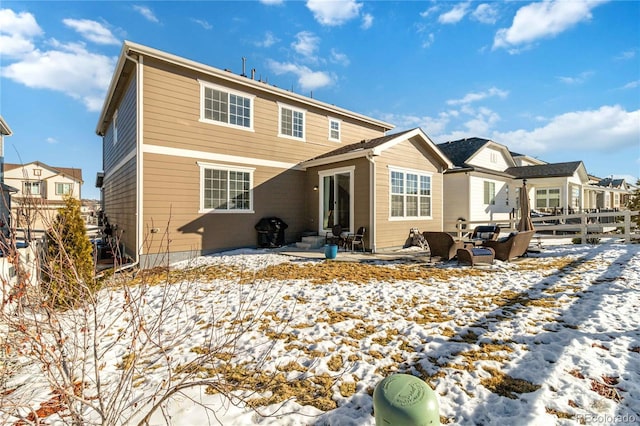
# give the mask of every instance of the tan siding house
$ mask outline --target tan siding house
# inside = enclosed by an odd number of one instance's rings
[[[264,82],[241,76],[134,43],[125,42],[105,101],[96,132],[103,137],[103,171],[100,175],[103,209],[128,255],[141,262],[152,262],[167,252],[172,261],[231,248],[255,246],[257,242],[255,226],[262,217],[279,217],[287,224],[286,243],[297,241],[302,233],[315,232],[321,235],[329,229],[328,211],[334,212],[346,231],[353,231],[361,225],[369,228],[366,247],[401,245],[413,224],[426,228],[440,228],[442,219],[442,173],[450,164],[422,131],[416,128],[403,138],[386,136],[391,124],[278,88]],[[390,178],[395,166],[395,179],[422,179],[421,195],[414,197],[396,183],[394,218],[390,214]],[[388,142],[370,152],[370,158],[357,154],[342,156],[336,150],[357,146],[362,141],[382,140]],[[423,204],[421,217],[412,207],[419,198]],[[397,209],[404,203],[410,205],[407,211]]]
[[[59,209],[65,206],[65,197],[69,196],[81,200],[82,169],[72,168],[53,167],[40,162],[36,161],[25,164],[4,163],[4,180],[6,184],[16,189],[12,196],[11,206],[13,221],[13,227],[28,229],[34,231],[43,231],[49,228]]]

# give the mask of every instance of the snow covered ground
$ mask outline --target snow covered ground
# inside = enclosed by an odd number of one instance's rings
[[[163,336],[162,357],[175,368],[207,352],[227,334],[237,329],[240,318],[247,330],[237,337],[226,361],[239,370],[246,366],[277,374],[300,386],[270,387],[284,393],[282,403],[269,392],[241,393],[257,407],[257,412],[200,387],[186,389],[153,417],[151,424],[198,425],[374,425],[372,390],[387,375],[400,372],[420,376],[436,390],[442,424],[523,425],[640,424],[640,244],[605,243],[594,245],[546,245],[541,252],[511,263],[496,261],[493,266],[471,268],[451,262],[442,263],[370,261],[354,263],[288,256],[264,250],[240,250],[204,257],[175,266],[175,284],[144,286],[149,312],[163,312],[164,318],[158,333]],[[101,376],[104,383],[115,382],[131,349],[122,331],[132,327],[132,319],[113,308],[122,295],[121,289],[103,290],[100,319],[109,326],[100,333],[100,345],[104,352]],[[157,353],[147,348],[148,353],[136,354],[136,377],[128,401],[143,401],[165,387],[166,371]],[[52,396],[38,371],[27,368],[6,384],[7,388],[31,389],[32,410]],[[212,365],[198,377],[227,379],[231,376]],[[168,299],[180,302],[164,310],[160,301]],[[216,348],[223,353],[230,347],[221,345]],[[47,420],[56,423],[55,414]]]

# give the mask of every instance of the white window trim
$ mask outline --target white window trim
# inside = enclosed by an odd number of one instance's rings
[[[562,189],[559,187],[544,187],[542,188],[536,188],[534,194],[535,200],[532,208],[547,208],[545,209],[562,208]],[[558,190],[558,197],[552,198],[558,200],[558,207],[550,207],[549,204],[550,199],[549,195],[551,190]],[[546,196],[545,197],[546,203],[546,207],[538,207],[537,203],[538,199],[538,191],[545,191]]]
[[[55,185],[55,194],[58,195],[73,195],[74,188],[74,184],[69,182],[56,182]],[[58,185],[69,185],[70,187],[69,191],[68,193],[60,192],[58,190]]]
[[[254,186],[254,176],[255,168],[251,168],[210,163],[202,162],[198,161],[197,164],[200,168],[199,189],[199,213],[231,214],[251,214],[255,213],[254,208],[254,194],[253,190]],[[204,209],[204,169],[210,169],[245,172],[249,173],[249,210],[228,210]]]
[[[255,99],[255,95],[249,94],[248,93],[230,89],[226,87],[211,83],[202,80],[198,80],[200,84],[200,116],[199,121],[203,123],[212,124],[230,128],[254,132],[254,119]],[[241,126],[229,123],[205,118],[205,89],[208,88],[243,97],[250,99],[251,103],[250,110],[250,127]]]
[[[341,142],[342,130],[342,120],[337,119],[332,117],[328,117],[328,140],[331,141],[337,142]],[[332,131],[331,124],[335,121],[338,125],[338,130],[339,136],[337,139],[332,137],[331,135]]]
[[[486,205],[496,205],[496,183],[495,181],[491,181],[485,180],[483,184],[483,204]],[[487,192],[488,188],[489,190],[493,189],[493,194]],[[488,203],[486,202],[487,198],[489,198]]]
[[[420,170],[388,166],[389,175],[388,178],[389,185],[388,204],[388,221],[428,220],[433,220],[433,173]],[[419,196],[420,186],[420,176],[425,176],[430,178],[430,191],[431,193],[429,197],[430,207],[430,216],[392,216],[392,192],[391,172],[399,172],[404,174],[406,183],[406,173],[418,175],[418,207],[419,209],[420,194]],[[406,213],[406,203],[404,203],[404,209]],[[405,186],[405,192],[406,190],[406,185]]]
[[[23,181],[22,191],[24,195],[33,196],[37,196],[42,197],[43,189],[43,181],[39,180],[38,181],[30,180],[28,181]],[[31,188],[35,185],[37,186],[39,190],[37,194],[32,193]],[[29,191],[26,191],[27,184],[29,187]]]
[[[118,113],[118,109],[116,109],[113,116],[112,123],[112,141],[114,146],[116,145],[118,140],[117,121]]]
[[[278,129],[278,137],[290,139],[305,142],[306,140],[306,116],[307,110],[279,102],[277,102],[278,108],[278,123],[277,121]],[[302,136],[301,138],[281,133],[282,123],[282,110],[283,108],[302,113],[303,117],[302,130]]]

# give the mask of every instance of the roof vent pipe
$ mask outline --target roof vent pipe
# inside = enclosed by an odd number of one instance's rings
[[[254,80],[255,80],[256,69],[254,67],[251,71],[251,79]]]
[[[242,72],[241,76],[246,77],[246,57],[242,57]]]

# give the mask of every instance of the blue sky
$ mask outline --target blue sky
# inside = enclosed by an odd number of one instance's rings
[[[38,160],[52,166],[83,168],[83,198],[99,198],[94,176],[102,169],[101,139],[94,133],[99,114],[124,39],[237,73],[242,71],[242,57],[246,57],[246,71],[256,68],[256,77],[302,94],[395,124],[398,131],[419,126],[437,143],[468,137],[484,137],[548,162],[583,161],[590,175],[624,177],[633,183],[640,177],[640,1],[451,2],[323,1],[136,1],[0,1],[0,112],[15,134],[5,139],[5,162],[25,163]]]

